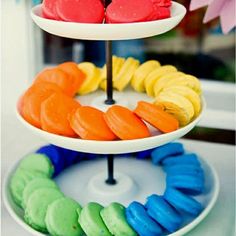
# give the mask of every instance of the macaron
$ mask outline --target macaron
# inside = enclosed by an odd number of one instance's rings
[[[54,188],[58,189],[58,187],[56,183],[52,180],[47,178],[38,177],[31,180],[25,187],[23,191],[23,194],[22,207],[25,208],[27,204],[29,198],[32,193],[36,190],[40,188]]]
[[[83,208],[79,214],[79,222],[80,224],[87,236],[111,236],[111,234],[104,223],[100,214],[100,213],[103,208],[104,207],[99,204],[94,202],[90,202]]]
[[[151,0],[153,3],[154,4],[161,7],[170,7],[172,4],[171,0]]]
[[[84,72],[80,69],[79,68],[75,62],[65,62],[61,64],[59,64],[57,68],[58,68],[66,73],[71,77],[73,78],[72,83],[70,86],[70,87],[71,93],[70,91],[71,96],[74,96],[80,88],[83,85],[86,78],[86,76]]]
[[[63,157],[62,151],[59,147],[50,144],[42,147],[37,150],[36,153],[38,153],[46,155],[50,160],[54,167],[54,177],[61,173],[64,170],[65,166],[65,161]]]
[[[178,120],[181,127],[187,125],[193,119],[194,115],[194,108],[192,102],[184,96],[168,90],[169,91],[163,91],[158,94],[155,99],[154,104],[161,106],[163,106],[165,111],[172,115]]]
[[[160,67],[160,63],[158,61],[154,60],[148,60],[139,66],[137,70],[135,72],[133,76],[131,81],[131,85],[134,89],[135,91],[139,92],[143,92],[145,91],[144,82],[145,78],[155,69],[159,67]]]
[[[104,113],[101,111],[93,107],[89,106],[82,106],[74,111],[69,118],[70,124],[70,125],[74,131],[75,132],[83,139],[90,140],[101,140],[108,141],[116,139],[116,135],[115,135],[107,124],[104,118]]]
[[[52,95],[44,101],[42,102],[41,107],[41,125],[43,130],[54,134],[66,136],[71,137],[77,137],[77,135],[70,126],[68,118],[69,114],[71,113],[79,107],[81,106],[80,103],[72,98],[65,95],[61,93],[55,93]]]
[[[79,162],[84,159],[84,155],[83,153],[72,150],[67,149],[59,147],[60,151],[61,149],[62,154],[65,164],[65,168],[66,168]]]
[[[63,235],[70,236],[80,236],[84,235],[83,231],[79,223],[78,222],[79,212],[80,212],[82,208],[81,207],[77,202],[72,199],[68,197],[63,197],[54,201],[48,206],[45,220],[47,229],[50,234],[50,235],[55,236]]]
[[[152,14],[153,10],[153,4],[151,1],[143,0],[130,1],[120,0],[115,0],[117,1],[112,1],[108,6],[106,10],[106,22],[109,23],[127,23],[138,22],[142,22],[147,20],[150,14]]]
[[[100,68],[96,67],[96,65],[90,62],[82,62],[77,65],[80,70],[85,74],[85,79],[81,86],[77,91],[77,92],[79,95],[83,95],[91,93],[97,90],[102,79],[102,73]]]
[[[173,142],[174,143],[169,143],[156,148],[152,151],[151,156],[153,164],[159,164],[166,158],[170,156],[179,155],[184,153],[184,149],[182,144],[181,143]]]
[[[43,17],[54,20],[59,20],[59,17],[56,12],[56,8],[55,8],[57,0],[43,0],[42,5],[42,11]]]
[[[170,232],[174,232],[175,231],[181,226],[182,222],[182,218],[179,213],[173,209],[164,199],[163,197],[153,194],[147,198],[146,206],[147,210],[147,213],[157,222],[164,228]]]
[[[159,20],[162,19],[169,18],[171,15],[171,11],[169,7],[166,7],[158,6],[158,4],[153,4],[153,11],[147,19],[147,21]]]
[[[166,182],[167,186],[170,187],[176,188],[190,194],[194,194],[193,195],[202,193],[204,189],[204,176],[194,175],[180,174],[178,175],[167,175]]]
[[[151,153],[153,150],[154,149],[150,149],[142,151],[136,153],[137,160],[138,159],[147,159],[151,157]]]
[[[137,234],[131,227],[128,223],[125,214],[125,207],[119,203],[113,202],[108,206],[101,210],[100,214],[105,224],[112,235],[117,236],[125,235],[126,236],[137,236]]]
[[[122,65],[116,77],[113,78],[113,87],[119,91],[123,91],[129,84],[136,70],[137,70],[140,63],[139,61],[132,57],[128,57]]]
[[[145,208],[141,203],[133,201],[126,209],[126,218],[129,224],[140,236],[158,236],[162,234],[162,229],[148,214]]]
[[[189,164],[177,164],[179,165],[164,166],[164,171],[165,171],[167,175],[182,175],[180,174],[189,175],[194,175],[199,176],[199,177],[204,175],[204,173],[202,169],[199,165]]]
[[[48,177],[51,178],[54,172],[54,167],[50,160],[47,156],[43,154],[33,153],[34,154],[29,154],[22,159],[18,167],[18,168],[22,168],[28,170],[34,171],[38,171],[44,174]]]
[[[23,196],[23,192],[25,187],[32,179],[40,177],[44,178],[48,178],[47,177],[44,173],[38,171],[26,170],[22,168],[18,168],[11,178],[10,183],[10,190],[14,201],[18,206],[22,207]]]
[[[68,22],[89,23],[102,23],[104,18],[105,13],[104,8],[102,1],[98,0],[81,0],[77,1],[73,0],[58,0],[56,4],[56,11],[59,17],[63,20]]]
[[[34,126],[38,128],[41,128],[41,117],[40,119],[41,113],[41,106],[42,102],[56,92],[62,92],[61,88],[57,85],[49,82],[39,82],[35,84],[28,88],[24,94],[21,99],[21,109],[20,107],[22,117],[29,123]]]
[[[139,117],[147,122],[151,125],[159,130],[164,133],[168,133],[177,130],[179,127],[179,123],[177,119],[173,116],[169,114],[155,105],[154,104],[143,101],[139,101],[134,111],[135,114]]]
[[[190,153],[186,154],[173,156],[168,157],[163,160],[162,163],[164,166],[181,165],[191,164],[193,165],[200,166],[200,163],[196,154],[194,153]]]
[[[122,106],[116,105],[112,105],[106,112],[104,116],[106,122],[110,128],[120,139],[125,140],[137,139],[141,138],[145,138],[150,136],[150,132],[147,127],[146,124],[131,111],[127,108]]]
[[[47,82],[52,83],[58,86],[63,93],[64,94],[68,96],[72,97],[76,94],[75,93],[73,86],[74,82],[74,78],[69,74],[58,67],[53,67],[55,68],[49,68],[42,70],[38,75],[37,73],[36,77],[34,81],[34,84],[43,83]]]
[[[180,212],[184,212],[192,215],[195,216],[199,215],[203,208],[201,204],[193,198],[187,195],[176,189],[172,188],[167,188],[165,191],[164,195],[164,199],[178,211]]]
[[[144,80],[144,85],[147,95],[153,97],[154,95],[154,86],[157,81],[164,75],[170,73],[178,71],[176,70],[178,69],[171,65],[166,65],[159,67],[154,70],[149,74],[148,75]]]
[[[56,200],[65,196],[58,189],[54,188],[41,188],[36,190],[30,195],[30,196],[27,202],[25,213],[24,217],[26,222],[33,228],[41,232],[47,232],[47,228],[46,226],[45,219],[48,207],[48,206]]]

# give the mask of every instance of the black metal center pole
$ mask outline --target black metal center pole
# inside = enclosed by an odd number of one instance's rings
[[[113,89],[112,70],[112,41],[107,41],[105,42],[106,52],[106,58],[107,76],[107,99],[105,100],[105,104],[110,105],[114,104],[115,102],[113,99]],[[107,154],[107,164],[108,174],[106,182],[107,184],[112,185],[116,184],[116,180],[114,178],[114,156],[113,154],[109,154],[108,156]],[[106,7],[110,4],[111,0],[104,0],[104,6]]]
[[[113,99],[113,89],[112,72],[112,41],[106,41],[106,59],[107,77],[107,99],[105,100],[105,104],[110,105],[114,104],[116,102]]]
[[[107,163],[108,173],[108,177],[106,181],[105,182],[110,185],[112,185],[116,184],[116,180],[114,178],[114,156],[113,154],[109,154],[108,156],[107,154]]]

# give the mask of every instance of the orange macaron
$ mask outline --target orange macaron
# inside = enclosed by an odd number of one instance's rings
[[[85,81],[86,77],[86,76],[81,69],[79,69],[78,65],[76,63],[72,62],[65,62],[61,64],[59,64],[57,68],[59,68],[61,70],[66,73],[73,78],[73,81],[71,85],[71,94],[72,96],[76,94],[83,83]]]
[[[139,101],[136,108],[135,107],[134,113],[142,119],[149,123],[151,125],[158,129],[164,133],[166,133],[174,131],[178,129],[179,127],[179,123],[177,119],[173,116],[169,114],[159,107],[151,103],[146,102],[142,101]]]
[[[60,87],[64,94],[65,94],[72,97],[74,96],[76,91],[75,90],[72,85],[73,85],[74,81],[74,77],[62,70],[57,67],[54,68],[46,69],[39,73],[36,77],[34,81],[35,84],[39,82],[48,82],[53,83]]]
[[[27,90],[23,95],[20,100],[20,112],[24,119],[32,125],[38,128],[41,128],[41,121],[40,117],[41,113],[41,105],[43,101],[56,92],[61,92],[61,88],[59,87],[55,84],[47,82],[42,82],[44,83],[40,83],[34,84],[30,87]]]
[[[106,112],[104,116],[106,122],[110,128],[120,139],[125,140],[137,139],[141,138],[145,138],[150,136],[150,133],[145,123],[131,111],[127,108],[117,105],[112,105]]]
[[[77,137],[77,135],[70,126],[68,117],[69,117],[70,112],[71,113],[79,107],[81,106],[79,102],[70,97],[65,95],[62,93],[54,93],[41,104],[41,125],[42,129],[48,132],[60,135],[62,135],[70,137]]]
[[[113,140],[117,138],[115,134],[110,129],[105,121],[104,116],[104,112],[101,111],[93,107],[87,106],[82,106],[74,111],[70,116],[69,119],[71,128],[83,139],[89,140],[93,140],[108,141]]]

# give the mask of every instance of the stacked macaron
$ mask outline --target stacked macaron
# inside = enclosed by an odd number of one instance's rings
[[[73,151],[50,145],[41,148],[34,154],[29,154],[21,161],[11,179],[10,188],[13,199],[18,206],[24,209],[24,216],[26,223],[30,225],[33,228],[41,232],[47,233],[48,232],[54,236],[61,235],[76,236],[83,235],[83,232],[78,222],[78,213],[81,206],[71,198],[65,197],[51,177],[59,174],[62,170],[86,157],[86,154]]]
[[[114,56],[113,59],[113,87],[119,91],[122,91],[130,84],[133,89],[138,92],[144,92],[149,96],[154,98],[154,104],[162,106],[164,110],[176,117],[180,124],[180,126],[185,126],[193,119],[197,117],[201,110],[201,88],[200,81],[195,77],[179,71],[172,65],[161,65],[157,60],[148,60],[140,65],[140,62],[131,57],[126,59]],[[106,76],[105,72],[106,68],[105,65],[102,69],[102,77],[100,87],[105,90],[106,88]]]
[[[137,158],[151,158],[153,163],[162,165],[167,175],[166,185],[166,189],[163,196],[153,194],[148,197],[145,205],[135,201],[126,208],[121,204],[114,202],[105,207],[95,202],[91,202],[82,208],[79,203],[72,199],[65,196],[51,178],[59,173],[69,166],[83,160],[92,159],[98,155],[81,153],[50,145],[42,147],[34,154],[29,154],[21,161],[11,179],[10,184],[10,188],[13,199],[18,206],[24,209],[24,216],[26,223],[36,230],[46,233],[48,232],[53,236],[63,235],[72,236],[78,236],[83,235],[92,236],[96,235],[107,236],[113,235],[118,236],[123,235],[132,236],[141,235],[145,236],[152,235],[161,235],[178,230],[181,226],[186,216],[196,217],[203,209],[202,205],[191,196],[202,193],[204,186],[204,173],[196,154],[185,153],[182,143],[172,143],[150,150],[135,154]]]
[[[87,23],[103,23],[104,19],[108,23],[126,23],[139,22],[152,21],[171,17],[170,16],[170,12],[171,0],[164,1],[148,0],[134,0],[130,1],[120,0],[114,0],[108,5],[106,10],[102,0],[43,0],[42,7],[42,13],[43,17],[50,19],[62,21],[72,22]]]
[[[26,91],[20,100],[19,106],[20,112],[24,119],[31,124],[37,128],[41,128],[49,132],[55,132],[67,135],[68,136],[73,136],[75,135],[73,131],[67,124],[67,113],[81,105],[72,98],[76,93],[81,86],[85,79],[84,73],[78,68],[77,64],[70,62],[66,62],[54,68],[44,70],[37,75],[32,86]],[[55,123],[60,123],[65,125],[55,127]]]
[[[200,214],[203,208],[201,204],[195,199],[191,195],[201,194],[204,188],[204,173],[198,160],[196,154],[190,153],[191,154],[184,153],[184,149],[182,143],[171,143],[157,148],[148,152],[141,152],[139,157],[144,158],[151,156],[153,164],[162,164],[167,175],[166,184],[166,189],[163,195],[161,196],[154,194],[148,197],[145,205],[135,201],[128,206],[126,210],[126,217],[128,222],[137,233],[144,236],[153,235],[163,235],[163,233],[171,233],[180,228],[184,220],[185,215],[194,217]]]

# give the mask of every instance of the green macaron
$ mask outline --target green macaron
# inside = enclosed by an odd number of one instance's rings
[[[67,197],[58,199],[51,204],[48,207],[45,220],[47,228],[51,236],[81,236],[83,235],[83,231],[80,226],[78,222],[78,216],[77,209],[79,213],[80,212],[82,208],[81,207],[77,202],[70,198]]]
[[[122,205],[118,203],[111,203],[109,206],[103,209],[102,209],[100,213],[104,222],[111,233],[112,235],[117,236],[125,235],[126,236],[137,236],[137,234],[129,225],[126,219],[125,214],[125,207]]]
[[[40,188],[54,188],[58,189],[58,187],[56,183],[52,180],[48,178],[44,178],[40,177],[41,178],[36,178],[32,180],[28,183],[27,184],[24,189],[23,192],[22,207],[25,208],[27,204],[27,202],[31,194],[36,190]]]
[[[39,171],[50,177],[52,176],[54,172],[54,168],[51,162],[47,156],[43,154],[39,154],[33,153],[35,154],[30,154],[24,157],[24,159],[20,162],[19,167],[24,169],[31,170]]]
[[[39,231],[43,232],[47,232],[47,228],[46,226],[45,219],[47,211],[48,206],[56,200],[61,198],[65,196],[58,189],[54,188],[41,188],[36,190],[30,195],[30,196],[27,202],[26,208],[25,211],[25,217],[24,215],[25,220],[30,226]]]
[[[103,208],[104,207],[99,204],[94,202],[90,202],[84,207],[80,213],[79,218],[79,222],[80,224],[87,236],[111,236],[110,232],[109,231],[105,225],[100,215],[100,213]]]
[[[19,169],[16,170],[16,171],[13,175],[10,182],[10,190],[14,201],[18,206],[22,206],[23,196],[23,192],[26,185],[32,180],[39,177],[43,178],[47,178],[47,177],[44,173],[37,171],[26,170],[21,168]]]

